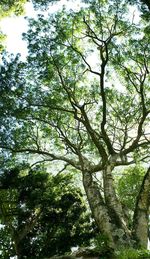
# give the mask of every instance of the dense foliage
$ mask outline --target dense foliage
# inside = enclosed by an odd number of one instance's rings
[[[117,183],[118,194],[121,200],[125,207],[126,208],[133,212],[136,204],[136,198],[139,192],[142,182],[143,177],[145,173],[145,169],[143,167],[137,166],[131,166],[123,171],[122,174]]]
[[[52,176],[38,168],[35,170],[23,170],[13,169],[10,171],[5,171],[0,178],[0,219],[3,226],[0,232],[0,250],[2,251],[1,258],[9,258],[17,254],[19,258],[41,258],[63,253],[70,251],[71,247],[79,245],[88,245],[93,235],[93,230],[88,213],[86,211],[87,209],[84,203],[80,189],[75,187],[71,178],[71,176],[64,176],[60,175],[56,176]]]

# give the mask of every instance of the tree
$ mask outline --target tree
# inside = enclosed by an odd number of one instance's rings
[[[28,41],[29,55],[27,63],[22,63],[16,58],[10,62],[5,60],[1,77],[3,95],[1,97],[3,105],[1,114],[3,127],[0,144],[2,149],[16,155],[16,159],[21,152],[41,162],[48,162],[53,165],[59,164],[59,171],[71,170],[82,173],[83,184],[91,210],[99,231],[108,237],[110,248],[122,245],[147,247],[150,175],[150,168],[145,174],[141,185],[134,212],[132,226],[129,225],[115,187],[114,180],[115,168],[149,161],[149,146],[150,142],[149,123],[150,105],[149,94],[149,32],[146,21],[139,17],[139,23],[130,12],[130,5],[125,1],[103,1],[93,0],[84,2],[82,9],[69,12],[63,10],[46,18],[40,14],[36,20],[30,19],[30,29],[24,37]],[[101,183],[96,179],[98,175]]]
[[[0,207],[1,211],[0,218],[3,225],[1,233],[1,249],[3,258],[7,258],[16,255],[20,258],[39,258],[48,257],[57,254],[61,254],[70,251],[71,247],[79,245],[88,244],[93,236],[93,231],[89,214],[86,213],[86,209],[80,189],[75,187],[71,175],[66,175],[52,176],[39,168],[33,170],[20,170],[16,168],[9,171],[5,171],[0,178],[0,197],[1,203]]]

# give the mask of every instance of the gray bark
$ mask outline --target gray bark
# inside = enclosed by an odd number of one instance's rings
[[[107,206],[109,214],[111,218],[111,220],[114,226],[115,231],[114,232],[114,236],[115,242],[125,243],[128,245],[130,244],[131,240],[131,233],[127,226],[126,218],[124,214],[122,206],[116,194],[112,172],[113,168],[113,164],[108,164],[105,168],[103,172],[104,192],[105,202]]]
[[[102,233],[108,237],[109,238],[110,246],[110,247],[114,247],[115,244],[114,243],[112,235],[113,229],[113,227],[111,223],[111,220],[108,214],[107,207],[106,207],[102,196],[100,192],[96,182],[94,182],[92,178],[92,174],[86,171],[87,172],[83,172],[83,183],[87,197],[93,216],[98,227],[101,233]]]
[[[150,192],[150,168],[149,168],[143,180],[139,194],[137,198],[135,210],[133,220],[133,234],[134,238],[136,241],[137,245],[141,247],[146,249],[147,248],[148,236],[148,226],[149,218]]]
[[[112,247],[120,245],[131,245],[132,241],[131,231],[128,228],[128,222],[126,222],[126,218],[124,214],[123,209],[119,200],[117,197],[115,189],[113,176],[112,171],[114,167],[113,162],[108,164],[103,171],[103,179],[104,191],[104,195],[101,194],[99,187],[93,179],[92,174],[87,171],[83,171],[83,182],[88,201],[94,218],[101,233],[109,237]]]

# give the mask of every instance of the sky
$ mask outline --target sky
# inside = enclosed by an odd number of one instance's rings
[[[26,42],[22,40],[22,33],[27,31],[28,27],[27,22],[24,17],[24,16],[17,17],[13,16],[15,17],[7,18],[3,19],[0,24],[2,30],[7,36],[5,43],[7,51],[16,54],[19,52],[20,53],[22,53],[22,57],[23,59],[26,57],[27,53],[27,47]],[[27,3],[26,5],[25,12],[25,16],[33,17],[35,16],[35,12],[34,11],[31,3]]]
[[[27,55],[27,46],[26,42],[22,40],[22,33],[27,31],[28,29],[28,23],[26,19],[25,20],[25,16],[32,17],[36,18],[38,12],[40,11],[36,12],[33,8],[32,3],[27,3],[25,7],[25,14],[24,16],[16,17],[14,16],[10,18],[6,18],[4,19],[0,22],[0,26],[2,30],[7,36],[5,43],[7,51],[15,54],[20,53],[21,53],[22,59],[24,60]],[[66,5],[68,9],[69,8],[79,8],[80,4],[80,0],[74,0],[73,3],[74,4],[69,4],[67,0],[61,0],[59,3],[59,4],[52,5],[49,10],[49,12],[53,13],[63,7],[63,5]]]

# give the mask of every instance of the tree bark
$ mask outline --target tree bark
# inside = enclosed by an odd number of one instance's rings
[[[122,206],[116,194],[112,172],[113,168],[114,168],[113,163],[112,164],[108,164],[103,171],[103,176],[104,192],[105,202],[107,206],[109,215],[110,215],[112,224],[114,225],[114,233],[113,231],[114,239],[115,243],[122,244],[130,245],[131,241],[131,232],[128,228],[128,224],[127,224],[125,215],[124,214]]]
[[[96,223],[100,232],[108,237],[109,241],[109,245],[112,249],[115,246],[114,241],[112,235],[113,231],[113,227],[111,223],[111,219],[110,218],[102,196],[99,190],[97,183],[93,181],[92,174],[86,171],[83,172],[83,182],[84,188],[86,193],[90,208]]]
[[[113,180],[111,169],[110,167],[107,167],[104,174],[105,174],[104,189],[104,199],[95,180],[94,182],[92,177],[92,176],[93,175],[88,172],[83,172],[83,182],[85,190],[91,210],[96,223],[101,233],[105,235],[109,238],[110,242],[110,247],[114,247],[113,248],[124,245],[127,246],[132,246],[132,239],[131,232],[128,228],[125,219],[122,207],[116,195]]]
[[[14,246],[17,258],[17,259],[21,259],[22,255],[20,247],[18,242],[16,241],[18,240],[14,240]]]
[[[148,228],[149,216],[149,212],[150,200],[149,202],[150,196],[150,168],[149,168],[146,173],[142,183],[140,191],[136,201],[136,205],[134,213],[133,222],[133,236],[136,242],[136,246],[141,247],[146,249],[147,248],[148,238]]]

